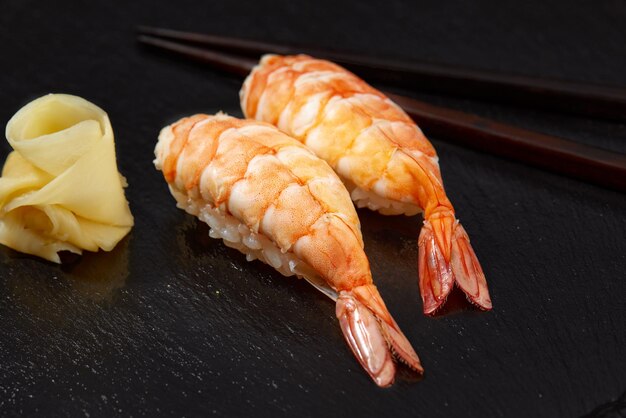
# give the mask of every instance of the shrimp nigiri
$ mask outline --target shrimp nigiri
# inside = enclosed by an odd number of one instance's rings
[[[400,361],[419,373],[423,372],[418,356],[388,311],[372,280],[369,263],[364,252],[358,217],[345,187],[330,167],[299,142],[266,123],[238,119],[219,114],[214,116],[200,115],[185,118],[162,130],[155,151],[155,164],[163,173],[178,206],[208,224],[212,238],[222,238],[227,246],[235,248],[247,255],[248,261],[258,259],[270,265],[286,276],[296,275],[304,278],[336,302],[336,314],[345,339],[360,363],[379,386],[388,386],[393,382],[396,368],[394,360]]]
[[[456,218],[454,208],[445,193],[435,150],[419,128],[402,109],[381,93],[350,72],[333,63],[304,55],[290,56],[265,55],[246,79],[240,93],[242,109],[247,117],[271,123],[303,143],[333,168],[344,182],[357,206],[376,210],[385,215],[397,214],[414,215],[423,211],[424,223],[418,239],[418,261],[419,281],[424,313],[432,314],[444,304],[455,284],[465,293],[469,301],[485,311],[492,307],[484,273],[470,244],[467,233]]]

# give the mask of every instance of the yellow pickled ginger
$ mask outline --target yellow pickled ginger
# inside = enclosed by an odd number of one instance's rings
[[[80,97],[62,94],[49,94],[31,102],[18,111],[6,125],[6,138],[14,150],[7,157],[0,180],[0,243],[22,252],[35,255],[60,264],[58,252],[64,250],[81,254],[82,250],[95,251],[99,249],[110,251],[132,229],[133,219],[124,192],[126,181],[117,170],[113,131],[107,114],[99,107]]]

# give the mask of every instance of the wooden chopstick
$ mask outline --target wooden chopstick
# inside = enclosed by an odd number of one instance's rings
[[[406,88],[414,88],[419,90],[488,100],[545,109],[554,110],[612,120],[626,120],[626,88],[505,74],[487,71],[416,62],[409,63],[400,61],[380,60],[349,53],[318,50],[313,48],[292,46],[206,34],[193,33],[143,26],[138,29],[139,33],[173,40],[186,42],[257,58],[263,53],[274,53],[284,55],[303,53],[333,61],[345,66],[367,80],[397,85]]]
[[[148,35],[139,35],[137,39],[142,44],[168,51],[178,54],[196,62],[207,63],[221,70],[244,77],[249,74],[258,61],[252,59],[229,54],[222,52],[213,51],[177,42]]]
[[[399,105],[414,119],[416,123],[431,135],[440,136],[469,147],[540,167],[550,171],[567,175],[620,191],[626,191],[626,155],[608,151],[580,143],[498,122],[468,113],[436,106],[399,95],[386,93],[393,101]]]
[[[403,108],[428,135],[441,136],[450,140],[476,149],[523,162],[620,191],[626,191],[626,155],[612,152],[560,138],[512,126],[474,115],[433,105],[407,97],[394,94],[387,94],[390,98]],[[174,53],[196,61],[208,64],[240,76],[248,74],[257,62],[249,58],[208,50],[204,47],[183,44],[179,42],[146,35],[139,35],[138,41],[143,44]]]

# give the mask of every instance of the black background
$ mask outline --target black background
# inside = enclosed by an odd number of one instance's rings
[[[0,120],[4,124],[23,104],[48,92],[64,92],[82,96],[108,111],[116,134],[119,167],[130,183],[127,193],[136,222],[131,234],[111,253],[87,254],[77,264],[62,267],[0,249],[0,411],[4,414],[94,416],[214,415],[381,416],[577,417],[619,397],[626,388],[626,201],[624,195],[517,163],[475,152],[434,139],[449,195],[474,244],[490,284],[494,310],[488,313],[464,311],[433,319],[422,316],[416,277],[418,218],[388,218],[360,210],[366,246],[376,283],[395,317],[423,360],[427,375],[420,383],[400,379],[391,389],[378,389],[361,369],[343,341],[330,301],[305,283],[283,277],[258,262],[246,263],[243,256],[206,237],[207,229],[175,207],[160,173],[151,165],[158,129],[183,115],[222,110],[240,116],[237,96],[241,80],[140,48],[134,41],[134,25],[145,24],[338,49],[378,56],[420,60],[565,79],[626,86],[626,3],[617,0],[584,3],[457,1],[344,3],[336,1],[206,2],[183,0],[168,3],[92,1],[88,2],[7,0],[0,3]],[[405,92],[427,100],[626,153],[625,125],[490,104]],[[10,151],[3,141],[2,158]]]

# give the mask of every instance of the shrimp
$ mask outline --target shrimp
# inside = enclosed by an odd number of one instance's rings
[[[398,214],[413,215],[423,212],[424,222],[418,241],[418,261],[419,281],[424,313],[433,314],[444,304],[455,284],[465,293],[468,301],[486,311],[492,307],[485,277],[465,230],[456,218],[454,209],[445,192],[435,150],[419,128],[402,109],[381,93],[350,72],[333,63],[304,55],[290,56],[265,55],[247,78],[240,92],[241,104],[244,113],[247,117],[271,123],[303,143],[333,168],[344,182],[357,206],[370,208],[386,215]]]
[[[396,370],[395,361],[399,361],[418,373],[423,373],[419,358],[387,309],[372,279],[368,260],[365,255],[358,217],[345,187],[330,167],[299,142],[267,123],[238,119],[221,114],[213,115],[197,115],[182,119],[161,131],[155,151],[155,166],[161,170],[179,207],[210,225],[212,238],[223,238],[225,244],[246,254],[249,261],[258,259],[270,265],[286,276],[296,275],[304,278],[336,302],[336,315],[345,339],[361,365],[379,386],[384,387],[393,383]]]

